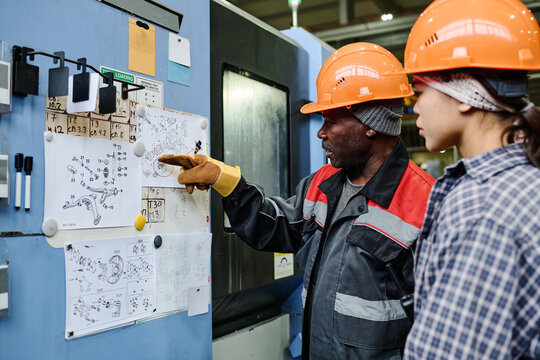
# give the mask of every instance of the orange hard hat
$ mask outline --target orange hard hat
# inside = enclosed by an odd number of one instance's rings
[[[410,33],[406,46],[404,58],[405,71],[409,74],[463,68],[501,69],[508,70],[540,70],[540,29],[538,23],[530,10],[519,0],[436,0],[427,7],[417,20]]]
[[[344,46],[334,52],[324,63],[318,75],[316,84],[317,88],[317,101],[303,106],[300,111],[305,114],[317,112],[356,104],[374,100],[402,98],[412,95],[413,91],[401,64],[389,51],[375,44],[360,42]]]

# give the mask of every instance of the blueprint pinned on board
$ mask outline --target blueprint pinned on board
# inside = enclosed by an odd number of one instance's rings
[[[183,187],[177,183],[180,168],[160,163],[156,160],[163,154],[200,154],[207,155],[207,130],[208,120],[204,117],[183,112],[159,109],[147,106],[139,105],[136,110],[137,122],[137,139],[145,144],[146,151],[142,159],[142,185],[152,187]]]
[[[210,285],[210,273],[211,233],[187,233],[185,234],[171,234],[161,235],[163,238],[163,244],[157,251],[156,261],[158,270],[157,275],[157,313],[163,313],[178,310],[187,310],[188,304],[189,289],[207,287]],[[207,308],[209,300],[207,296],[199,306]]]
[[[135,155],[133,149],[133,144],[128,143],[60,134],[54,134],[53,139],[45,142],[45,201],[44,218],[52,218],[57,221],[59,230],[72,229],[106,227],[131,226],[136,216],[140,213],[142,189],[141,184],[141,165],[140,158]]]
[[[152,235],[148,236],[74,242],[64,246],[66,281],[66,321],[65,338],[70,339],[114,327],[147,317],[156,311],[156,258]]]

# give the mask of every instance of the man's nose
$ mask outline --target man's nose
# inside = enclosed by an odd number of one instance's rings
[[[320,129],[319,129],[317,133],[317,137],[323,140],[324,140],[328,137],[327,136],[324,123],[323,124]]]

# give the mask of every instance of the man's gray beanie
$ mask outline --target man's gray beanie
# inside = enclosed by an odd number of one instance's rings
[[[401,131],[401,118],[403,114],[404,100],[401,98],[395,99],[372,101],[351,106],[350,111],[360,122],[379,133],[394,136],[400,135]]]

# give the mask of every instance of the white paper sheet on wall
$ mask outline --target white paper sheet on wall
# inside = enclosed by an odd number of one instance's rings
[[[209,296],[208,293],[209,286],[199,286],[201,287],[196,287],[188,289],[188,316],[193,316],[208,313],[208,300]]]
[[[196,288],[208,287],[210,283],[210,265],[211,243],[211,233],[186,234],[169,234],[161,235],[163,239],[162,245],[156,252],[157,270],[157,313],[164,313],[179,310],[186,310],[188,306],[189,289]],[[199,307],[207,307],[209,300],[208,294],[204,300],[204,304],[199,304]]]
[[[147,236],[75,242],[64,246],[66,277],[66,324],[65,335],[66,339],[74,338],[114,327],[147,317],[156,311],[156,256],[152,236]]]
[[[173,33],[169,33],[169,60],[187,67],[191,67],[190,48],[190,43],[189,39],[181,37]]]
[[[131,226],[141,207],[141,160],[133,153],[133,144],[106,140],[59,134],[54,134],[52,141],[45,141],[45,218],[53,218],[58,222],[58,230],[105,227]]]
[[[142,186],[159,187],[183,187],[176,182],[179,174],[179,168],[157,162],[158,157],[165,154],[202,154],[207,155],[207,129],[208,121],[205,117],[181,112],[164,110],[140,105],[136,109],[137,119],[137,139],[143,142],[146,148],[142,161]]]

